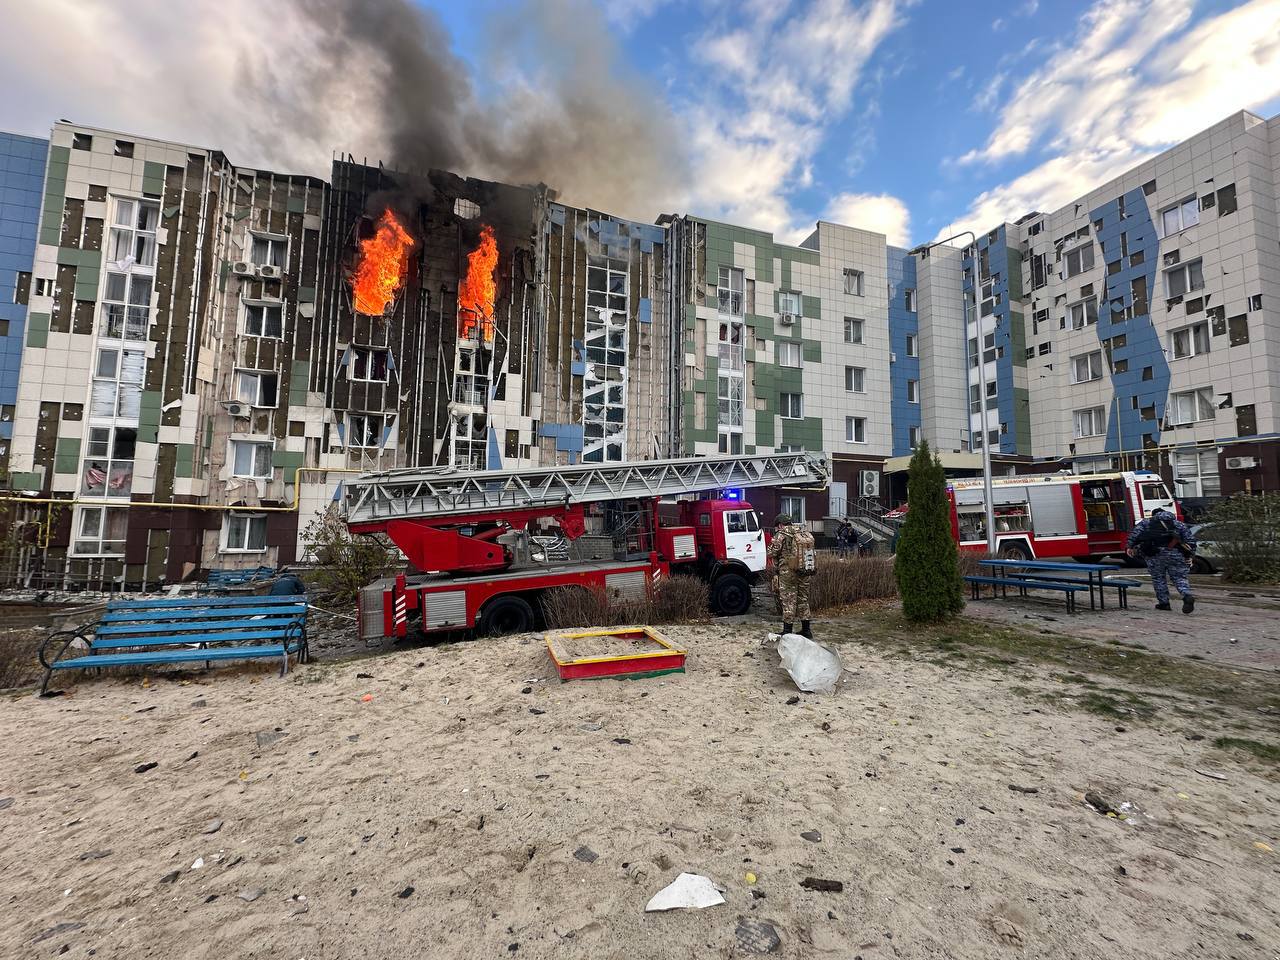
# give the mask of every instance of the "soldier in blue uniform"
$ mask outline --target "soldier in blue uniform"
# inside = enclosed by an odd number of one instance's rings
[[[1182,598],[1182,613],[1189,614],[1194,610],[1195,602],[1188,579],[1191,558],[1196,547],[1196,542],[1190,528],[1176,519],[1171,512],[1163,508],[1156,508],[1149,519],[1141,520],[1130,533],[1127,542],[1127,554],[1132,557],[1140,556],[1145,560],[1157,598],[1156,610],[1171,610],[1168,582],[1171,582]]]

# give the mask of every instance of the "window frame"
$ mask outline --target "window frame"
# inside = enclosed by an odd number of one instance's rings
[[[1158,213],[1158,221],[1160,225],[1161,238],[1173,236],[1193,226],[1198,225],[1200,209],[1198,198],[1194,195],[1189,198],[1162,208]],[[1176,229],[1169,229],[1167,219],[1170,213],[1176,213],[1178,224]],[[1188,221],[1186,215],[1188,207],[1194,216],[1193,220]]]
[[[127,537],[128,519],[128,507],[105,504],[92,504],[90,505],[77,505],[73,523],[70,555],[78,558],[93,557],[124,557]],[[113,517],[121,522],[123,528],[118,539],[107,539],[109,520]],[[85,521],[90,514],[98,518],[96,533],[89,535],[85,533]],[[80,549],[81,545],[90,542],[96,543],[97,549],[85,551]],[[119,544],[119,551],[102,549],[106,543]]]
[[[242,336],[249,336],[263,339],[284,340],[284,301],[267,298],[248,298],[241,300],[241,313],[240,332]],[[267,310],[277,310],[279,315],[279,334],[268,333],[266,320]],[[262,309],[261,332],[256,333],[249,329],[250,309]]]
[[[785,495],[779,498],[779,512],[788,515],[794,523],[805,523],[805,496]]]
[[[845,442],[849,443],[864,444],[868,443],[867,436],[867,418],[854,416],[846,416],[845,421],[846,431]],[[857,439],[860,432],[861,434],[861,439]]]
[[[919,349],[918,334],[905,334],[905,355],[910,358],[919,358]]]
[[[717,275],[717,310],[720,315],[742,318],[744,314],[745,288],[745,280],[744,271],[740,268],[721,265]],[[738,283],[736,289],[733,284],[736,277]],[[725,309],[726,301],[729,309]]]
[[[776,350],[776,358],[779,366],[796,369],[803,368],[803,346],[800,342],[780,339],[777,343]],[[793,356],[795,362],[789,362]]]
[[[128,270],[123,271],[108,269],[104,279],[99,307],[99,318],[98,331],[99,339],[127,342],[145,342],[148,337],[151,315],[151,302],[154,296],[154,276],[149,272]],[[113,281],[118,279],[123,288],[119,297],[112,292]],[[145,301],[137,298],[145,291]],[[146,291],[139,290],[144,284]]]
[[[847,316],[843,318],[844,322],[844,342],[859,345],[865,345],[865,330],[866,324],[865,319]],[[856,332],[856,339],[854,335]]]
[[[1081,330],[1098,322],[1098,298],[1094,297],[1087,297],[1069,304],[1067,308],[1067,316],[1072,330]],[[1077,319],[1077,308],[1079,312],[1079,319]]]
[[[346,446],[350,449],[381,449],[386,430],[392,421],[392,414],[385,411],[348,411],[346,415]],[[360,431],[362,441],[369,439],[368,428],[370,424],[376,422],[378,426],[372,437],[374,443],[364,442],[356,442],[357,431],[356,426],[357,419],[360,420],[364,429]]]
[[[1203,258],[1199,257],[1176,265],[1163,271],[1166,299],[1185,296],[1196,291],[1201,290],[1205,288],[1203,265]],[[1183,276],[1184,289],[1177,293],[1173,292],[1171,281],[1175,275]],[[1191,269],[1195,267],[1198,274],[1198,285],[1192,285]]]
[[[269,548],[267,527],[268,521],[267,514],[259,513],[231,511],[225,514],[221,532],[219,553],[232,554],[264,554]],[[234,521],[244,521],[242,542],[245,546],[233,546],[231,542],[231,529]],[[249,546],[255,522],[261,523],[261,547]]]
[[[348,349],[351,353],[346,372],[348,380],[355,382],[374,383],[389,383],[391,370],[391,354],[389,348],[351,345]],[[362,358],[367,373],[370,373],[375,355],[384,354],[383,369],[384,376],[380,378],[372,376],[357,376],[357,370]]]
[[[906,391],[907,403],[916,404],[920,404],[920,381],[917,379],[908,379],[906,382]]]
[[[1177,427],[1216,421],[1216,407],[1212,385],[1171,393],[1166,416],[1171,425]],[[1181,402],[1188,397],[1195,414],[1192,419],[1176,419]]]
[[[845,391],[849,393],[866,394],[866,376],[867,368],[854,365],[845,365]]]
[[[290,237],[285,234],[278,234],[267,231],[249,230],[244,252],[246,260],[258,267],[267,266],[276,267],[283,275],[288,269],[290,249]],[[258,242],[267,243],[269,255],[264,261],[257,258]],[[277,261],[275,254],[278,248],[282,251]]]
[[[1071,356],[1070,383],[1074,385],[1096,382],[1102,380],[1104,376],[1103,358],[1101,349]],[[1082,360],[1086,366],[1086,377],[1079,377],[1079,365]]]
[[[269,480],[273,477],[274,441],[245,438],[228,438],[228,452],[227,461],[230,466],[230,474],[233,478],[240,479]],[[266,449],[266,473],[238,473],[238,449],[240,445]],[[250,470],[254,470],[260,465],[257,463],[258,455],[255,451],[251,456]]]
[[[1087,439],[1106,435],[1107,428],[1106,421],[1106,411],[1105,406],[1094,406],[1073,410],[1073,429],[1074,439]],[[1081,415],[1088,415],[1090,427],[1089,432],[1081,432]]]
[[[783,419],[800,420],[804,419],[803,406],[803,393],[786,391],[779,394],[779,403],[780,415]]]
[[[1087,272],[1096,266],[1096,258],[1094,254],[1094,242],[1090,239],[1086,242],[1079,243],[1063,252],[1063,274],[1065,279],[1069,279]],[[1076,269],[1072,270],[1072,257],[1076,257]],[[1086,251],[1088,255],[1088,264],[1084,263]]]
[[[104,264],[123,264],[123,268],[112,272],[128,272],[136,268],[151,274],[155,272],[158,255],[158,245],[157,232],[160,220],[160,203],[155,201],[112,194],[113,208],[104,243]],[[144,209],[153,213],[149,226],[140,219]],[[149,255],[146,259],[137,256],[140,241]],[[123,223],[119,220],[122,210],[131,211],[127,221]],[[120,258],[116,256],[123,244],[126,254]]]
[[[1193,323],[1169,330],[1169,355],[1172,360],[1188,359],[1212,352],[1211,338],[1209,325],[1207,321],[1200,321]],[[1189,351],[1178,353],[1178,338],[1185,335]]]
[[[904,306],[907,311],[913,313],[918,312],[916,300],[916,288],[904,288]]]
[[[276,409],[279,405],[279,372],[272,370],[266,370],[236,367],[233,371],[233,379],[232,398],[234,402],[247,403],[256,409]],[[262,380],[267,377],[273,378],[275,382],[272,392],[274,396],[274,402],[270,403],[263,402]],[[252,377],[255,381],[254,399],[246,399],[241,390],[243,383],[242,377]]]
[[[865,271],[847,267],[843,269],[843,288],[845,295],[862,297],[865,296]]]

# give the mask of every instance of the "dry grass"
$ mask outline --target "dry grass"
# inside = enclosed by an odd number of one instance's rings
[[[607,594],[605,590],[570,587],[547,590],[543,597],[543,611],[547,626],[555,629],[634,624],[678,624],[704,621],[710,618],[707,585],[698,578],[687,576],[671,576],[662,582],[650,597],[640,600],[627,600]]]
[[[897,596],[897,587],[894,575],[892,558],[862,557],[843,559],[820,556],[816,571],[809,585],[810,610],[822,611],[846,606],[863,600],[891,598]]]
[[[28,686],[39,681],[42,671],[37,658],[37,650],[45,635],[43,631],[31,629],[16,629],[0,632],[0,689],[23,687]]]

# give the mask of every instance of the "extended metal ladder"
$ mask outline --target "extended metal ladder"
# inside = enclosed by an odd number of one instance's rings
[[[489,513],[495,510],[567,505],[637,498],[675,497],[708,490],[784,486],[824,488],[830,475],[826,461],[805,452],[734,457],[701,457],[608,464],[561,466],[521,470],[461,471],[451,468],[408,468],[369,474],[344,482],[344,507],[347,524],[372,523],[387,520]]]

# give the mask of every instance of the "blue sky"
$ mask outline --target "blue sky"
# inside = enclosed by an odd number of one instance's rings
[[[56,118],[221,149],[237,164],[326,176],[335,152],[398,163],[396,122],[422,132],[420,147],[445,146],[448,159],[420,155],[418,165],[447,164],[463,175],[551,184],[567,201],[645,220],[665,212],[689,212],[771,231],[795,243],[821,218],[879,231],[901,245],[938,238],[966,226],[980,231],[1035,209],[1052,210],[1242,108],[1270,117],[1280,111],[1280,0],[1004,0],[999,4],[929,0],[506,0],[271,0],[272,30],[261,29],[263,0],[131,0],[129,17],[120,17],[118,0],[44,0],[8,6],[0,48],[1,129],[44,136]],[[396,88],[391,62],[408,63],[407,72],[429,61],[459,79],[450,99],[424,79]],[[317,12],[340,10],[364,24],[397,14],[404,29],[353,36]],[[415,40],[412,21],[419,13],[426,27]]]
[[[1241,3],[1175,0],[1011,0],[998,4],[880,0],[751,0],[741,1],[598,0],[619,55],[679,117],[702,128],[709,138],[733,141],[735,124],[755,124],[760,92],[789,87],[762,111],[780,122],[773,135],[740,135],[756,149],[724,149],[714,165],[694,164],[694,184],[685,197],[697,212],[766,227],[795,238],[822,216],[885,230],[898,242],[930,240],[957,223],[980,229],[1037,207],[1050,209],[1241,108],[1272,116],[1280,107],[1280,1]],[[441,18],[462,58],[483,64],[488,17],[510,6],[487,0],[433,0],[424,4]],[[758,170],[754,178],[735,168],[739,157]]]

